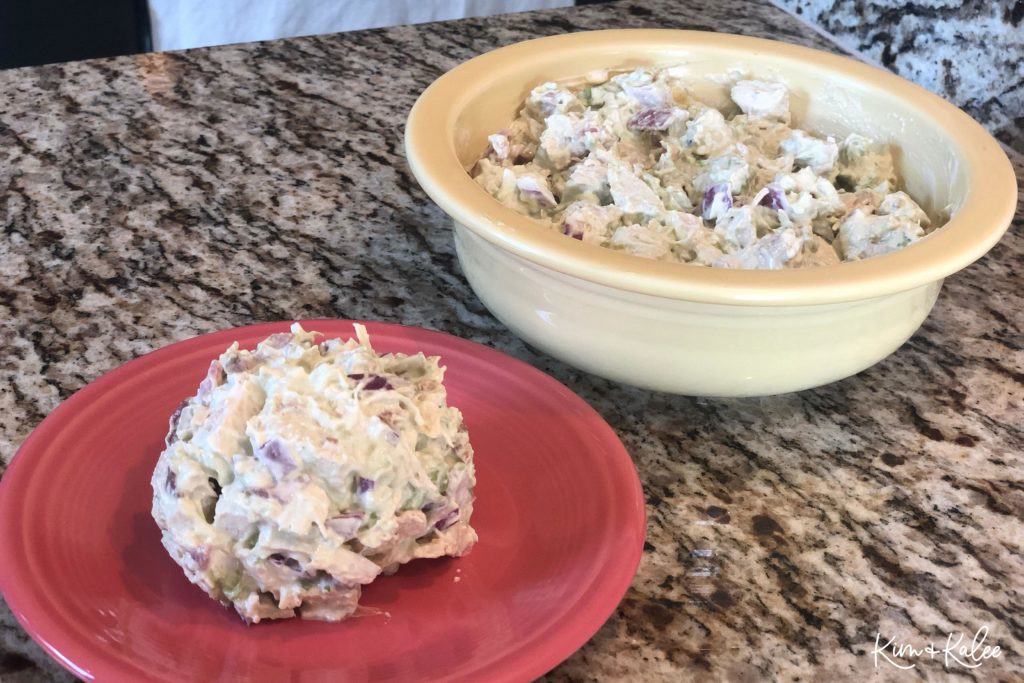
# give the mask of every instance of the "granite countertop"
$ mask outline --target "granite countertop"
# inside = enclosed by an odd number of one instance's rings
[[[615,614],[588,644],[548,675],[549,680],[880,680],[945,679],[941,659],[920,658],[914,671],[901,671],[871,656],[879,632],[919,647],[986,626],[1002,653],[973,670],[953,668],[957,679],[1019,681],[1024,675],[1024,351],[1022,347],[1024,228],[1020,210],[1011,231],[987,257],[948,280],[931,315],[919,332],[889,359],[854,377],[820,389],[765,399],[705,400],[650,393],[588,376],[527,347],[488,314],[469,289],[456,263],[448,219],[418,190],[402,154],[402,126],[417,93],[449,67],[497,46],[541,35],[608,27],[681,27],[744,33],[839,50],[768,3],[734,0],[719,3],[649,0],[446,23],[0,72],[0,311],[0,453],[6,463],[34,426],[63,399],[100,374],[142,353],[197,334],[258,321],[312,317],[383,319],[438,329],[490,345],[548,371],[591,403],[614,427],[635,459],[648,501],[649,535],[637,577]],[[19,682],[71,679],[19,629],[6,607],[0,605],[0,679]]]
[[[955,103],[988,128],[993,135],[1020,153],[1024,153],[1024,62],[1024,3],[1020,0],[945,0],[909,3],[901,0],[773,0],[825,31],[840,44]]]

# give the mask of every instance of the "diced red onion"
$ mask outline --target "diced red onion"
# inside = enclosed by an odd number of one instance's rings
[[[564,222],[562,228],[562,233],[571,237],[574,239],[582,241],[584,238],[584,232],[577,229],[568,222]]]
[[[732,208],[733,204],[728,183],[718,183],[707,188],[704,194],[702,204],[702,217],[706,220],[710,220],[710,214],[715,204],[717,198],[726,210]]]
[[[543,93],[538,99],[538,107],[540,111],[545,118],[551,115],[557,111],[559,106],[559,102],[563,93],[557,89]]]
[[[549,195],[538,189],[527,189],[519,188],[521,193],[536,200],[539,205],[546,206],[555,206],[556,202]]]
[[[633,86],[627,85],[623,87],[623,92],[629,97],[643,106],[651,108],[663,108],[666,104],[666,90],[650,84],[645,85]]]
[[[655,130],[659,131],[667,129],[669,120],[672,114],[671,109],[644,109],[639,112],[630,118],[627,123],[627,128],[635,130]]]
[[[495,158],[499,160],[504,160],[508,158],[510,151],[510,144],[507,135],[502,133],[496,133],[488,137],[491,148],[493,150]]]
[[[362,385],[361,389],[370,391],[377,390],[390,390],[394,388],[386,378],[375,374],[370,374],[368,380]],[[367,375],[360,373],[353,373],[348,375],[349,378],[359,382],[365,379]]]
[[[364,386],[364,390],[390,390],[393,388],[386,378],[378,375],[373,375]]]
[[[295,468],[296,464],[292,458],[287,452],[279,440],[274,439],[264,444],[257,449],[255,454],[257,458],[261,459],[271,470],[277,479],[281,479],[286,474]]]
[[[436,521],[434,526],[438,531],[442,531],[453,525],[459,518],[459,508],[454,508],[445,514]]]
[[[766,188],[767,191],[757,204],[774,210],[787,211],[789,207],[784,191],[778,185],[768,185]]]
[[[170,446],[176,439],[176,434],[183,409],[188,405],[188,399],[180,403],[172,415],[169,420],[169,430],[165,438],[165,445]]]

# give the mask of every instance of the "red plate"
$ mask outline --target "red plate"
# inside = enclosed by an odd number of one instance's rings
[[[584,401],[549,376],[492,349],[444,334],[389,324],[367,323],[376,350],[441,355],[451,404],[462,410],[476,452],[477,502],[472,522],[481,540],[464,558],[416,561],[366,587],[361,604],[384,612],[335,624],[289,620],[249,626],[189,583],[161,546],[159,531],[150,516],[150,477],[162,447],[168,417],[182,399],[193,394],[210,361],[236,340],[247,349],[288,324],[275,322],[201,336],[155,351],[101,377],[62,404],[26,440],[0,484],[0,589],[22,626],[61,664],[83,678],[106,681],[243,679],[309,681],[362,680],[527,680],[546,672],[582,645],[611,614],[635,575],[645,535],[644,499],[634,466],[612,429]],[[353,336],[351,321],[317,320],[304,323],[304,328],[346,338]]]

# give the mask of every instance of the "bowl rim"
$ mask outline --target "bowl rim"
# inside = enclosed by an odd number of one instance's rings
[[[979,123],[945,100],[885,70],[835,54],[777,41],[722,33],[669,29],[615,29],[578,32],[523,41],[485,53],[458,65],[433,82],[420,96],[408,115],[404,144],[410,169],[428,196],[452,219],[493,244],[540,267],[624,291],[706,303],[740,305],[813,305],[855,301],[903,291],[938,281],[977,260],[999,241],[1012,222],[1017,200],[1016,178],[1012,165],[998,143]],[[720,269],[644,259],[603,247],[572,240],[552,230],[539,229],[535,222],[496,201],[472,179],[455,154],[455,123],[462,109],[491,79],[556,61],[559,55],[582,50],[609,56],[593,68],[611,67],[631,55],[653,55],[660,49],[681,49],[762,56],[779,66],[834,71],[866,88],[877,90],[912,107],[947,136],[958,159],[966,166],[968,190],[955,216],[940,229],[904,249],[864,260],[829,266],[776,270]]]

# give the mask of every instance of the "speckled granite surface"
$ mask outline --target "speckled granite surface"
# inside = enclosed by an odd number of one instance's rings
[[[898,0],[869,0],[854,2],[843,0],[773,0],[779,5],[827,31],[842,45],[863,55],[957,104],[1018,152],[1024,153],[1024,2],[1020,0],[933,0],[909,3]]]
[[[763,400],[697,400],[638,391],[588,376],[530,350],[481,308],[457,268],[448,222],[414,184],[400,149],[403,120],[417,93],[444,70],[477,53],[521,39],[583,28],[660,25],[724,30],[828,46],[772,5],[733,0],[717,4],[660,0],[613,5],[6,72],[0,73],[0,447],[3,461],[59,401],[102,373],[141,353],[199,333],[263,320],[332,316],[391,320],[440,329],[494,346],[551,373],[593,404],[615,428],[635,458],[648,500],[649,540],[638,575],[617,612],[589,643],[549,675],[550,680],[946,680],[940,656],[904,673],[871,656],[877,632],[918,647],[985,626],[1002,655],[971,671],[955,667],[958,679],[1013,681],[1024,678],[1024,353],[1021,344],[1024,226],[1020,212],[1010,234],[982,261],[949,280],[925,326],[900,351],[867,372],[825,388]],[[21,683],[70,679],[23,632],[0,605],[0,680]]]

